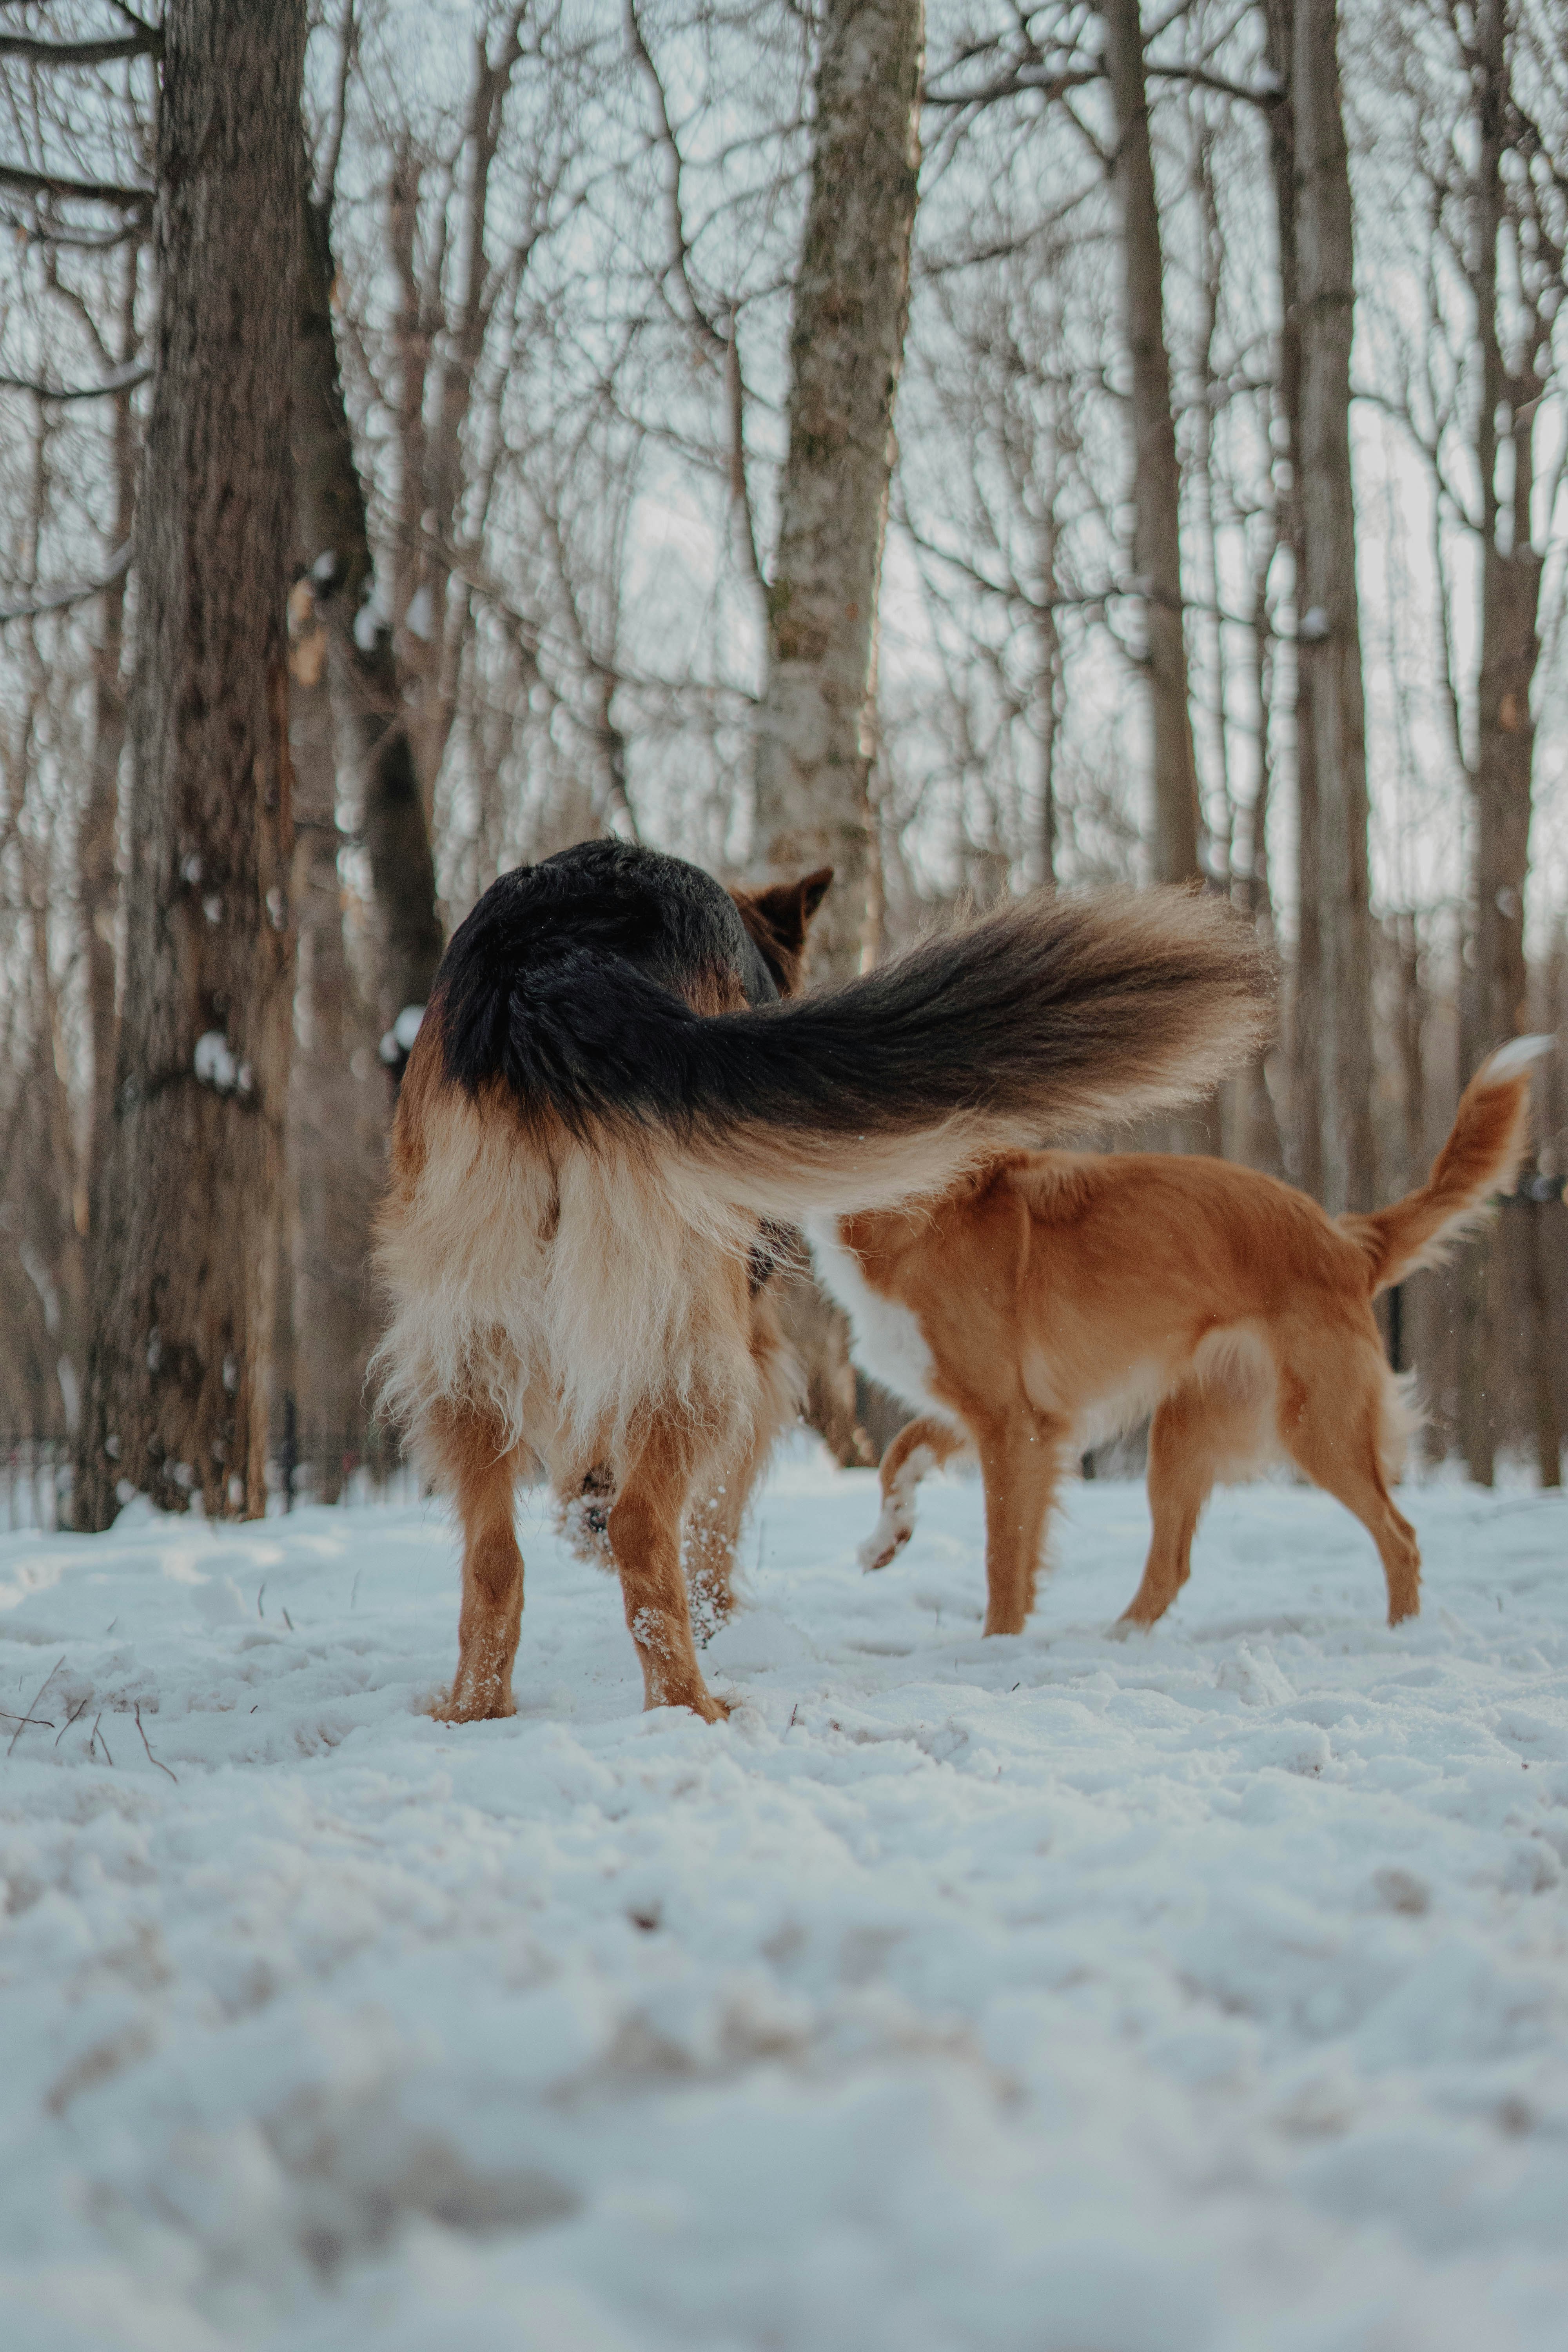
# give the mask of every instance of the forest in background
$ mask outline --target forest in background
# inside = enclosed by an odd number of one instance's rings
[[[331,1493],[335,1435],[361,1432],[374,1315],[364,1259],[393,1090],[444,937],[499,871],[604,830],[677,850],[730,877],[834,862],[821,966],[844,972],[898,946],[952,905],[1029,887],[1198,877],[1266,930],[1283,963],[1280,1038],[1263,1063],[1166,1140],[1272,1168],[1340,1209],[1406,1190],[1446,1132],[1464,1075],[1505,1034],[1563,1028],[1568,986],[1568,670],[1564,670],[1568,33],[1552,0],[1199,0],[1157,7],[851,1],[333,2],[308,26],[285,580],[256,630],[286,632],[293,824],[268,890],[283,1013],[277,1167],[260,1231],[230,1222],[194,1159],[188,1181],[219,1251],[268,1258],[265,1333],[232,1379],[222,1349],[195,1382],[246,1390],[277,1454],[288,1426]],[[117,0],[0,0],[0,1433],[74,1437],[84,1409],[112,1137],[137,1085],[121,1024],[140,954],[131,771],[153,698],[137,672],[157,516],[139,511],[156,367],[176,341],[154,228],[177,202],[157,121],[163,28]],[[1568,1379],[1568,1080],[1559,1054],[1541,1069],[1537,1155],[1488,1243],[1405,1287],[1391,1347],[1422,1375],[1432,1449],[1489,1481],[1502,1454],[1558,1480]],[[251,1082],[226,1029],[197,1025],[184,1054],[213,1119],[240,1117]],[[171,1444],[158,1497],[254,1507],[260,1466],[234,1485]],[[824,1423],[846,1454],[858,1442],[829,1341],[800,1304]],[[192,924],[226,931],[222,898],[185,869]]]

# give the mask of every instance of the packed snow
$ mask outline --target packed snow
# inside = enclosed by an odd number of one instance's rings
[[[1404,1491],[1427,1559],[1424,1615],[1390,1633],[1370,1539],[1326,1496],[1282,1483],[1219,1496],[1200,1530],[1192,1584],[1152,1636],[1110,1637],[1139,1575],[1148,1523],[1139,1487],[1075,1486],[1054,1534],[1058,1567],[1026,1636],[982,1642],[981,1494],[969,1479],[931,1479],[914,1542],[883,1575],[854,1564],[877,1512],[874,1481],[796,1452],[770,1483],[748,1549],[749,1605],[707,1652],[710,1681],[737,1704],[727,1726],[647,1715],[614,1585],[569,1556],[525,1496],[528,1602],[513,1721],[449,1728],[425,1711],[455,1656],[457,1546],[436,1506],[303,1511],[242,1529],[129,1512],[110,1536],[0,1538],[5,1934],[0,1948],[0,2307],[7,2352],[1561,2352],[1568,2329],[1568,1510],[1560,1496],[1431,1486]]]

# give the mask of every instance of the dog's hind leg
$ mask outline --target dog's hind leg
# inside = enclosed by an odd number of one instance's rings
[[[1045,1529],[1060,1470],[1067,1427],[1056,1420],[1022,1408],[973,1424],[983,1472],[985,1501],[988,1604],[984,1629],[985,1635],[1020,1633],[1033,1606]]]
[[[857,1555],[863,1569],[870,1572],[886,1568],[911,1536],[915,1526],[914,1495],[924,1475],[969,1447],[971,1441],[963,1427],[935,1416],[921,1416],[908,1423],[888,1444],[879,1469],[881,1512],[878,1524]]]
[[[1258,1452],[1258,1400],[1237,1397],[1212,1388],[1189,1383],[1163,1399],[1153,1415],[1149,1439],[1147,1486],[1152,1523],[1152,1541],[1141,1586],[1120,1622],[1124,1625],[1151,1627],[1166,1611],[1189,1576],[1191,1547],[1201,1513],[1216,1481],[1227,1466]]]
[[[764,1294],[753,1302],[752,1357],[758,1376],[757,1408],[751,1433],[740,1454],[721,1472],[716,1485],[694,1495],[689,1515],[685,1556],[694,1629],[698,1642],[703,1645],[731,1616],[735,1604],[733,1583],[736,1549],[749,1507],[778,1438],[798,1412],[798,1368],[784,1343],[773,1303]]]
[[[758,1432],[743,1455],[725,1470],[719,1485],[693,1503],[689,1515],[685,1545],[688,1583],[695,1638],[703,1645],[728,1621],[735,1605],[733,1584],[736,1548],[750,1503],[778,1433],[771,1424]]]
[[[626,1617],[643,1667],[646,1706],[686,1706],[708,1721],[721,1720],[730,1710],[708,1692],[698,1664],[681,1558],[681,1522],[693,1481],[690,1433],[673,1421],[658,1423],[619,1487],[608,1521],[608,1539],[621,1580]]]
[[[438,1484],[452,1492],[461,1521],[464,1541],[458,1672],[448,1695],[434,1710],[440,1720],[465,1722],[509,1717],[515,1712],[511,1685],[523,1598],[523,1565],[514,1529],[514,1494],[521,1465],[519,1451],[510,1448],[497,1421],[484,1412],[447,1405],[433,1417],[427,1442]]]
[[[1303,1472],[1363,1521],[1377,1546],[1386,1578],[1390,1625],[1418,1613],[1421,1561],[1415,1533],[1390,1498],[1384,1468],[1384,1416],[1387,1373],[1375,1336],[1335,1345],[1331,1358],[1309,1357],[1304,1349],[1286,1362],[1281,1374],[1279,1415],[1280,1439]]]

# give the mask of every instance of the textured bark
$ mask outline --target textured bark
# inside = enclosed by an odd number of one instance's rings
[[[788,453],[780,488],[779,541],[769,595],[768,676],[758,723],[754,836],[759,871],[779,879],[829,863],[838,877],[816,926],[816,958],[825,973],[838,978],[859,967],[867,928],[874,848],[868,801],[877,667],[877,612],[893,446],[893,412],[908,313],[910,251],[917,194],[919,101],[923,50],[922,0],[826,0],[816,82],[811,190],[792,314]]]
[[[1533,408],[1544,387],[1533,360],[1543,340],[1539,319],[1516,323],[1517,363],[1510,369],[1499,333],[1498,251],[1508,212],[1502,169],[1510,99],[1504,0],[1487,0],[1479,16],[1479,163],[1474,198],[1473,283],[1482,374],[1476,425],[1476,457],[1481,494],[1482,611],[1473,785],[1475,822],[1469,956],[1471,976],[1465,1047],[1470,1061],[1527,1024],[1523,893],[1528,871],[1534,730],[1530,699],[1539,652],[1538,609],[1543,558],[1532,543]],[[1505,440],[1511,452],[1512,488],[1506,506],[1498,493],[1499,463]]]
[[[74,1505],[78,1525],[100,1528],[113,1519],[121,1482],[176,1507],[196,1490],[212,1516],[262,1513],[293,956],[286,896],[291,840],[284,605],[292,512],[289,425],[300,209],[300,106],[305,23],[304,0],[174,0],[166,17],[157,151],[156,239],[160,298],[154,381],[136,536],[140,645],[133,709],[126,985]]]
[[[92,1085],[87,1161],[90,1231],[97,1223],[103,1168],[112,1125],[117,1026],[117,971],[116,941],[120,772],[126,735],[127,683],[122,669],[126,573],[122,569],[102,593],[100,635],[94,655],[94,731],[92,762],[79,853],[92,1063]],[[130,388],[114,395],[112,456],[113,514],[110,531],[115,551],[122,547],[133,523],[137,450]],[[132,241],[125,248],[116,357],[126,371],[136,354],[135,301],[140,247]]]
[[[305,1439],[351,1431],[363,1417],[363,1389],[372,1331],[367,1274],[371,1217],[384,1171],[386,1091],[368,1056],[375,1037],[353,983],[345,950],[335,808],[337,742],[328,656],[330,637],[304,581],[290,595],[291,733],[296,832],[291,893],[299,941],[295,1050],[290,1073],[288,1132],[289,1215],[284,1272],[290,1314],[279,1313],[275,1395],[293,1394]],[[321,1500],[335,1500],[341,1486],[341,1448],[325,1450]]]
[[[1297,231],[1295,115],[1293,97],[1296,0],[1267,0],[1265,17],[1268,62],[1279,93],[1268,116],[1280,299],[1280,317],[1276,416],[1285,439],[1275,471],[1275,505],[1279,542],[1290,552],[1294,601],[1301,611],[1302,552],[1300,523],[1301,346]],[[1289,1000],[1289,1107],[1291,1177],[1315,1198],[1321,1190],[1321,1089],[1315,1033],[1306,1013],[1307,993],[1315,1000],[1320,969],[1315,770],[1297,761],[1297,934]]]
[[[1156,880],[1179,883],[1198,874],[1199,814],[1195,761],[1190,711],[1180,559],[1180,487],[1162,296],[1163,260],[1150,135],[1139,0],[1102,0],[1106,63],[1116,118],[1114,179],[1121,218],[1122,319],[1131,363],[1131,409],[1133,435],[1134,573],[1142,583],[1153,753],[1152,863]]]
[[[1316,1061],[1319,1139],[1316,1191],[1331,1213],[1373,1206],[1372,940],[1369,896],[1365,737],[1350,439],[1350,365],[1354,299],[1351,194],[1337,62],[1337,0],[1294,0],[1292,100],[1300,377],[1300,404],[1297,729],[1302,897],[1314,896],[1316,919],[1299,979],[1299,1035]]]
[[[1272,898],[1268,836],[1273,780],[1270,715],[1276,673],[1272,628],[1268,602],[1268,580],[1276,546],[1272,537],[1260,554],[1254,578],[1250,631],[1251,677],[1257,716],[1257,782],[1247,819],[1248,851],[1242,905],[1262,937],[1273,947],[1278,942],[1278,926]],[[1240,1081],[1240,1155],[1245,1163],[1281,1178],[1286,1172],[1282,1137],[1267,1073],[1268,1050],[1254,1055]]]
[[[1040,608],[1038,621],[1038,675],[1036,698],[1039,734],[1039,770],[1038,856],[1040,886],[1053,891],[1057,883],[1058,832],[1057,767],[1063,680],[1063,656],[1055,600],[1059,592],[1058,554],[1060,534],[1055,434],[1052,437],[1052,478],[1040,525]]]
[[[388,627],[376,619],[365,498],[354,455],[333,333],[331,300],[333,270],[328,215],[321,205],[306,202],[295,362],[294,444],[300,545],[315,585],[317,604],[331,626],[332,667],[361,766],[363,838],[371,870],[378,938],[378,1010],[383,1032],[388,1034],[403,1008],[424,1005],[444,946],[425,802],[410,735],[405,685]]]
[[[1476,93],[1479,158],[1472,199],[1471,268],[1481,367],[1474,448],[1481,497],[1481,641],[1471,782],[1474,822],[1461,1048],[1467,1070],[1498,1042],[1527,1027],[1529,1019],[1523,926],[1531,808],[1534,730],[1531,700],[1539,651],[1538,619],[1542,556],[1532,541],[1534,404],[1544,388],[1535,355],[1549,345],[1549,330],[1539,313],[1512,320],[1513,365],[1500,331],[1499,247],[1509,223],[1510,199],[1502,164],[1511,131],[1506,0],[1486,0],[1478,19]],[[1465,1448],[1472,1476],[1489,1485],[1495,1473],[1496,1414],[1487,1397],[1500,1387],[1499,1348],[1522,1346],[1531,1364],[1536,1444],[1542,1480],[1558,1482],[1562,1434],[1552,1370],[1539,1218],[1522,1202],[1503,1219],[1491,1245],[1497,1277],[1484,1292],[1476,1282],[1466,1297],[1474,1358],[1468,1369]],[[1525,1331],[1515,1336],[1500,1331],[1496,1310],[1498,1291],[1530,1301]],[[1506,503],[1499,495],[1500,461],[1506,442],[1511,453],[1512,488]]]

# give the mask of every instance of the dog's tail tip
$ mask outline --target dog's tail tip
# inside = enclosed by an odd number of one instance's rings
[[[1487,1088],[1513,1082],[1521,1076],[1555,1047],[1556,1036],[1549,1033],[1532,1033],[1509,1039],[1492,1054],[1477,1075],[1478,1087]]]

